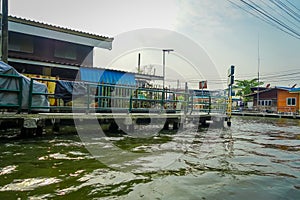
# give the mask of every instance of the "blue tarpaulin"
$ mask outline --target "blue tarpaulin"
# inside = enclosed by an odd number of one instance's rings
[[[291,87],[290,92],[300,92],[300,87],[298,88],[292,88]]]
[[[104,71],[105,70],[93,68],[82,68],[81,66],[80,70],[80,74],[82,82],[83,81],[94,82],[98,83]]]
[[[111,84],[116,85],[114,84],[123,85],[129,85],[134,86],[136,83],[134,74],[125,72],[112,70],[95,68],[85,68],[81,67],[80,70],[81,80],[84,81],[100,83],[104,83]]]
[[[55,98],[59,98],[63,99],[64,103],[66,103],[72,101],[72,100],[87,94],[87,88],[85,84],[80,82],[76,82],[59,80],[59,81],[56,82],[55,93]]]

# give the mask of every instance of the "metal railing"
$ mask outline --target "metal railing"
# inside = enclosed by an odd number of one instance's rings
[[[51,93],[34,91],[34,81],[45,82],[53,82],[57,85],[60,80],[56,80],[43,78],[31,78],[30,80],[28,100],[28,113],[41,109],[49,110],[51,112],[125,112],[130,113],[139,112],[143,113],[152,112],[164,112],[169,113],[182,112],[187,113],[200,112],[204,112],[208,113],[212,112],[212,107],[211,97],[209,96],[196,97],[187,92],[182,92],[169,90],[165,90],[158,88],[149,88],[124,85],[117,85],[97,83],[72,81],[72,84],[80,84],[84,89],[84,93],[76,96],[71,94],[72,98],[67,101],[63,97],[56,94],[56,92]],[[0,91],[2,93],[6,92],[17,93],[18,101],[16,104],[0,104],[0,108],[8,107],[17,109],[20,113],[22,109],[22,91],[23,93],[22,77],[13,75],[0,74],[0,77],[15,78],[19,80],[19,85],[14,89],[1,88]],[[43,95],[55,102],[53,105],[33,105],[33,98],[39,95]],[[202,98],[201,102],[195,102],[195,98]]]
[[[6,103],[0,103],[0,108],[15,108],[19,111],[17,112],[21,112],[22,108],[22,98],[23,84],[22,77],[18,75],[2,74],[0,74],[0,77],[6,79],[4,78],[11,79],[15,79],[19,80],[16,82],[18,82],[13,89],[5,88],[0,88],[0,93],[4,94],[11,93],[16,93],[17,97],[17,103],[8,102]]]
[[[176,112],[181,111],[188,112],[189,99],[189,95],[188,93],[165,90],[157,88],[151,88],[137,87],[125,85],[115,85],[86,82],[71,82],[75,84],[81,83],[85,89],[85,93],[77,97],[78,96],[73,96],[72,101],[66,102],[61,98],[57,97],[55,93],[49,93],[33,92],[33,81],[45,81],[57,83],[59,80],[46,79],[42,78],[31,78],[28,111],[29,113],[36,109],[50,109],[51,111],[64,112],[68,111],[79,112],[130,112],[128,113],[137,112]],[[54,98],[56,102],[56,105],[46,106],[36,106],[32,105],[32,98],[36,95],[45,95],[49,98]]]

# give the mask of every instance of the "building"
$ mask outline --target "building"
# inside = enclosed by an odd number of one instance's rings
[[[31,74],[54,77],[58,77],[61,79],[75,80],[80,67],[93,67],[93,51],[95,47],[111,50],[113,38],[97,35],[43,23],[22,18],[9,16],[8,19],[8,64],[14,67],[19,72],[26,74]]]
[[[260,90],[251,94],[245,96],[252,98],[254,108],[256,108],[260,111],[272,112],[279,113],[297,113],[299,110],[299,93],[295,92],[295,93],[290,92],[292,88],[286,87],[276,87],[272,88],[267,88],[263,90]]]
[[[290,91],[290,93],[294,94],[298,94],[298,106],[299,104],[298,109],[298,115],[300,112],[300,88],[292,88]]]
[[[82,86],[84,83],[72,82],[75,80],[93,83],[95,94],[102,97],[95,98],[99,107],[111,107],[111,96],[118,97],[118,102],[123,104],[131,94],[131,88],[136,86],[143,87],[152,86],[148,83],[153,80],[163,80],[162,76],[149,75],[102,68],[95,67],[93,62],[94,48],[112,49],[113,38],[106,37],[79,31],[51,25],[22,18],[9,16],[8,21],[8,64],[20,73],[30,78],[44,78],[39,80],[47,86],[47,93],[51,106],[60,106],[62,99],[64,104],[73,105],[70,102],[75,95],[74,85],[78,85]],[[81,87],[80,95],[86,94],[88,90]],[[120,98],[124,100],[121,103]]]

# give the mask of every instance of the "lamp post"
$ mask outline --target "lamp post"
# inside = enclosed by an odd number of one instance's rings
[[[163,52],[163,91],[165,88],[165,53],[167,52],[168,53],[175,50],[171,49],[164,49],[162,50]]]
[[[8,62],[8,0],[2,0],[2,11],[1,28],[1,42],[0,40],[1,46],[0,44],[1,49],[0,50],[1,60],[6,63]]]

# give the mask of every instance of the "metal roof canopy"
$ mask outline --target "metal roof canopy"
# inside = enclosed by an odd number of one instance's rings
[[[67,69],[79,70],[79,65],[78,67],[76,66],[66,64],[52,63],[40,61],[36,61],[23,59],[13,58],[8,58],[8,61],[11,62],[26,64],[36,65],[48,67],[62,68]]]
[[[135,73],[135,75],[136,79],[145,80],[161,80],[161,81],[163,80],[163,76],[151,75],[143,74]]]
[[[113,69],[109,68],[95,67],[89,67],[81,66],[86,69],[91,69],[107,71],[121,72],[122,73],[131,74],[135,76],[136,80],[149,80],[147,81],[154,80],[163,80],[163,76],[151,75],[143,74],[132,72],[120,70]]]
[[[69,29],[51,25],[34,21],[16,17],[9,16],[8,23],[8,30],[11,31],[27,34],[41,37],[64,41],[73,43],[102,48],[110,50],[112,49],[112,44],[113,38],[106,37],[88,33],[83,32]]]

